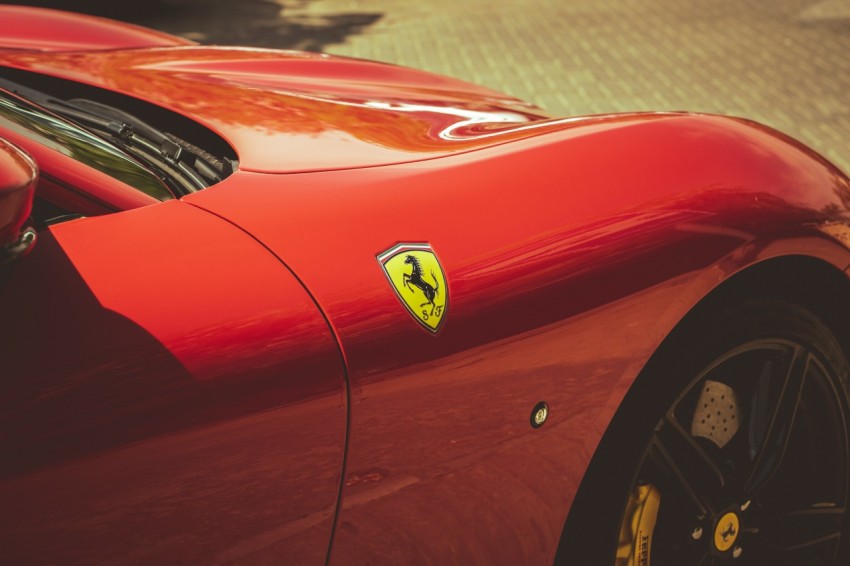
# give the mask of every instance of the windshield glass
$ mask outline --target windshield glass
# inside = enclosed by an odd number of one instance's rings
[[[48,130],[47,138],[51,138],[51,128],[57,128],[66,150],[74,149],[73,157],[85,162],[89,152],[96,152],[95,167],[158,199],[183,196],[218,183],[234,172],[238,166],[236,153],[225,140],[195,120],[149,102],[121,93],[61,78],[0,65],[0,90],[6,90],[8,100],[26,101],[26,112],[20,118],[31,128]],[[127,173],[124,165],[107,159],[109,170],[103,171],[103,157],[99,154],[105,149],[133,165]],[[145,173],[145,179],[140,181],[134,177]],[[36,118],[26,116],[34,113]]]
[[[24,135],[42,144],[123,182],[159,200],[167,200],[173,198],[172,194],[156,174],[114,146],[102,139],[71,123],[49,113],[17,96],[0,89],[0,126]]]

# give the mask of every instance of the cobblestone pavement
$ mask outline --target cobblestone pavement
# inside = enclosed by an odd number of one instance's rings
[[[130,0],[108,3],[97,0],[18,0],[121,18],[211,43],[233,43],[307,49],[392,62],[449,75],[485,85],[536,103],[557,116],[639,110],[690,110],[744,116],[778,128],[811,145],[850,174],[850,0],[239,0]]]
[[[345,42],[324,46],[331,53],[382,60],[467,79],[529,100],[557,115],[570,115],[639,110],[685,110],[744,116],[780,129],[809,144],[850,173],[850,0],[436,0],[422,1],[398,0],[365,1],[349,0],[313,0],[283,14],[302,19],[378,10],[384,15],[358,35],[349,36]]]

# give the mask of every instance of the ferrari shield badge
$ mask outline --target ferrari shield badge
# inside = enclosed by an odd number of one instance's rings
[[[415,244],[398,244],[378,255],[377,257],[395,293],[412,316],[425,328],[434,333],[438,331],[446,315],[448,304],[448,288],[443,270],[434,252],[429,244],[417,243]]]

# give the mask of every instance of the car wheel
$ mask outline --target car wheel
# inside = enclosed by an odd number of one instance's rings
[[[654,427],[641,437],[637,461],[633,466],[626,501],[620,504],[620,533],[615,562],[618,566],[634,565],[789,564],[837,564],[846,523],[850,451],[848,447],[847,360],[833,333],[809,311],[784,301],[748,303],[712,316],[681,344],[678,353],[656,365],[654,383],[672,384],[656,409]]]

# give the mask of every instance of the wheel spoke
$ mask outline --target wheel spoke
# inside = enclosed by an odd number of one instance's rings
[[[776,336],[756,336],[721,353],[700,371],[696,371],[658,420],[634,475],[633,486],[651,485],[660,495],[660,504],[652,542],[652,557],[660,563],[711,566],[728,562],[782,566],[837,563],[839,552],[846,553],[850,543],[848,476],[847,410],[840,379],[849,369],[844,361],[835,362],[814,338],[796,339],[778,332]],[[789,319],[789,327],[794,329],[794,319]]]
[[[831,545],[835,546],[841,536],[843,519],[845,511],[843,507],[829,505],[820,507],[806,507],[759,520],[759,542],[766,546],[783,551],[810,550],[814,547]]]
[[[775,376],[770,376],[767,371],[759,380],[753,404],[750,431],[750,448],[753,459],[751,471],[744,485],[744,493],[751,495],[758,493],[782,465],[799,405],[804,382],[808,371],[811,357],[806,350],[798,346],[795,350],[789,368],[778,384]]]
[[[667,418],[653,436],[652,447],[656,453],[655,462],[668,471],[683,489],[704,517],[721,509],[723,498],[723,492],[726,482],[724,475],[713,459],[700,445],[698,441],[685,431],[675,419]]]

